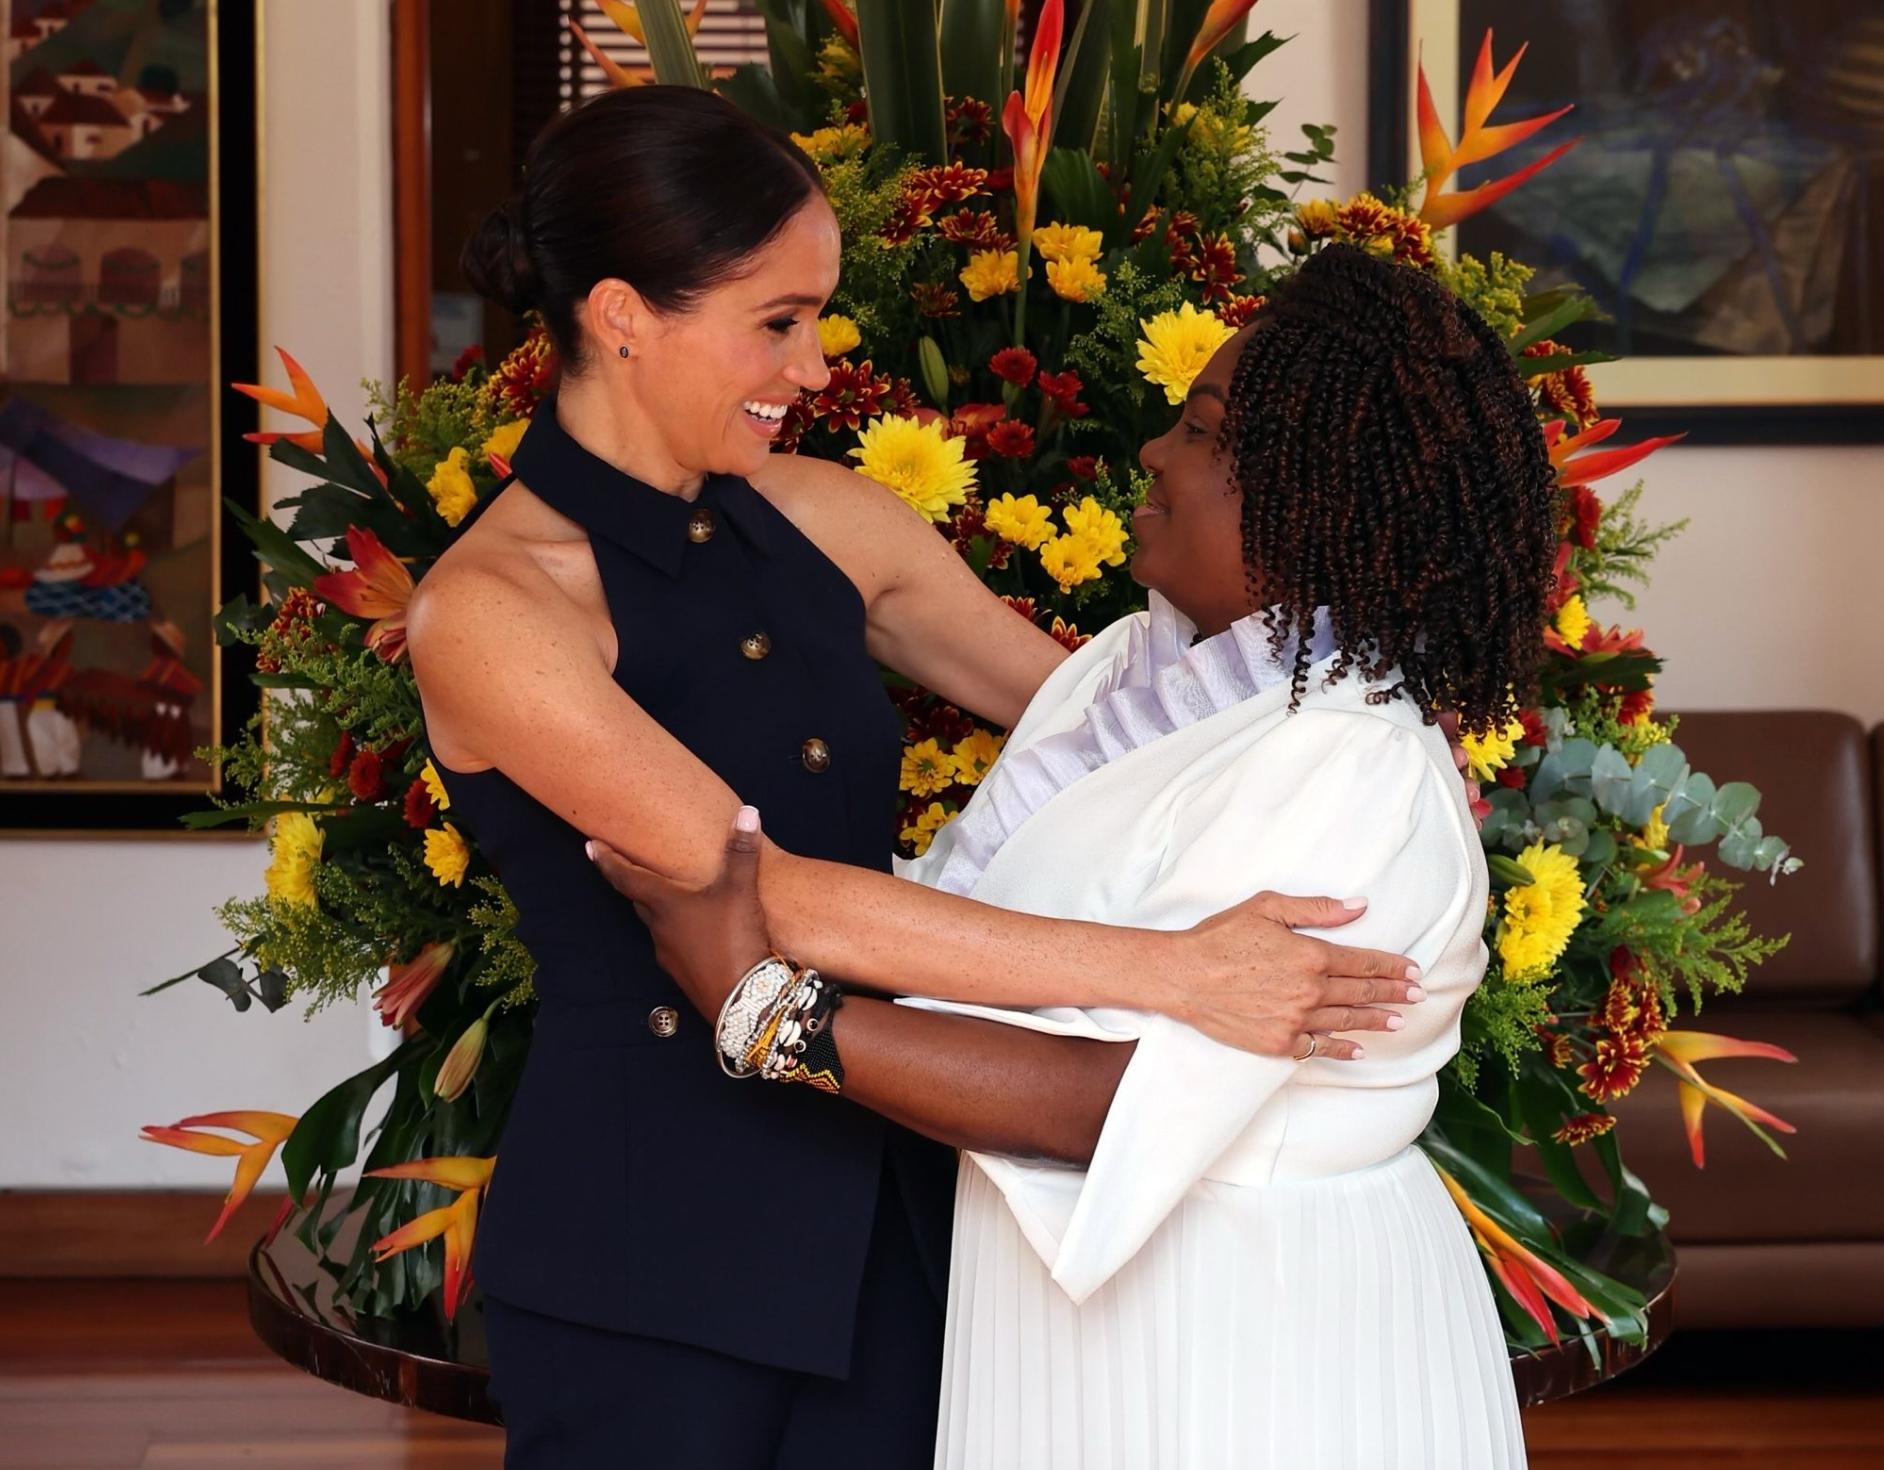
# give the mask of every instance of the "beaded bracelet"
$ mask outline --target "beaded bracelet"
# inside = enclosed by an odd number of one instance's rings
[[[812,970],[799,970],[775,955],[752,969],[735,987],[724,1006],[716,1036],[723,1071],[738,1079],[757,1075],[765,1080],[806,1083],[835,1094],[842,1087],[843,1071],[829,1023],[842,1001],[841,989]]]
[[[735,1079],[756,1075],[758,1069],[746,1061],[756,1036],[775,1020],[779,999],[790,994],[800,972],[778,955],[768,955],[742,976],[724,1002],[714,1032],[722,1070]]]

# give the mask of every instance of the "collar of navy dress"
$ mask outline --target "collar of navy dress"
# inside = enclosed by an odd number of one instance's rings
[[[555,394],[543,399],[510,461],[515,478],[558,513],[637,556],[672,579],[681,576],[689,547],[709,541],[721,523],[730,525],[753,550],[768,556],[775,550],[776,529],[762,496],[742,477],[709,473],[693,500],[666,493],[609,463],[579,443],[559,421]]]

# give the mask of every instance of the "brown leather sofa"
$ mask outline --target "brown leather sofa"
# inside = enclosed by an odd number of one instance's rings
[[[1868,738],[1859,722],[1841,713],[1790,711],[1690,713],[1675,736],[1695,767],[1719,780],[1749,780],[1763,792],[1760,820],[1790,841],[1806,868],[1770,887],[1762,877],[1748,880],[1740,899],[1756,933],[1792,935],[1790,946],[1755,971],[1744,995],[1707,1001],[1699,1018],[1684,1014],[1681,1026],[1779,1044],[1799,1057],[1796,1066],[1763,1059],[1727,1059],[1699,1065],[1710,1082],[1768,1108],[1799,1130],[1781,1139],[1789,1158],[1777,1158],[1736,1119],[1710,1105],[1705,1118],[1706,1166],[1697,1172],[1690,1158],[1672,1074],[1659,1066],[1617,1107],[1625,1158],[1667,1210],[1679,1255],[1678,1319],[1683,1327],[1867,1327],[1884,1325],[1884,991],[1880,987],[1880,838],[1884,828],[1884,728]]]

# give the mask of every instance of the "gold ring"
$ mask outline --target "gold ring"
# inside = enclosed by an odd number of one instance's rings
[[[1297,1061],[1304,1061],[1314,1057],[1318,1049],[1319,1037],[1313,1033],[1309,1033],[1310,1045],[1307,1051],[1299,1057],[1291,1057]]]

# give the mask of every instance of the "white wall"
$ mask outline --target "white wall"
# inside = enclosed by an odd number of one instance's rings
[[[228,945],[211,911],[227,895],[259,892],[265,850],[255,841],[0,841],[0,1187],[143,1186],[226,1188],[232,1164],[138,1141],[138,1127],[205,1111],[250,1107],[299,1114],[322,1090],[368,1062],[372,1018],[363,1007],[336,1008],[303,1025],[296,1006],[270,1017],[258,1006],[241,1016],[213,989],[196,981],[144,1000],[134,993],[219,953]],[[385,0],[268,0],[264,8],[263,343],[284,345],[304,364],[342,419],[359,420],[362,376],[389,376],[391,365],[391,220],[388,14]],[[263,367],[267,382],[284,382],[276,360]],[[285,493],[285,479],[270,478],[271,494]]]
[[[144,1001],[133,993],[223,948],[211,907],[227,894],[259,890],[263,851],[251,843],[0,842],[0,1186],[142,1185],[223,1186],[226,1164],[137,1142],[137,1126],[207,1110],[247,1106],[299,1113],[323,1088],[366,1062],[371,1022],[362,1010],[330,1011],[304,1027],[296,1012],[240,1015],[199,982]],[[1884,618],[1878,617],[1872,560],[1884,543],[1884,450],[1674,450],[1651,460],[1646,512],[1661,519],[1693,516],[1696,526],[1664,555],[1638,618],[1667,660],[1663,700],[1680,706],[1818,705],[1884,721]],[[345,419],[360,414],[359,377],[389,372],[391,353],[387,28],[385,0],[267,0],[266,15],[265,341],[289,346]],[[1273,120],[1281,137],[1304,121],[1335,121],[1342,149],[1336,192],[1365,186],[1365,0],[1265,0],[1257,19],[1294,40],[1256,75],[1256,90],[1287,93]]]

